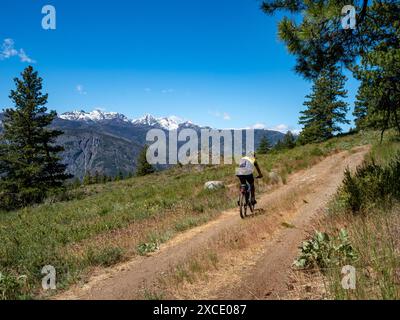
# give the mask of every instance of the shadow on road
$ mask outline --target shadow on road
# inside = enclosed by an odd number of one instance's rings
[[[258,208],[254,210],[254,213],[249,214],[245,217],[248,218],[255,217],[257,216],[266,214],[266,210],[262,208]]]

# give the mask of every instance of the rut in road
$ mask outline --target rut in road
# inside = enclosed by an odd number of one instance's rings
[[[232,274],[227,267],[223,273],[218,273],[218,281],[213,281],[213,275],[211,271],[208,281],[201,281],[194,283],[172,298],[213,299],[259,299],[278,298],[286,289],[287,277],[293,261],[297,254],[298,247],[305,236],[305,230],[309,229],[312,218],[322,214],[327,203],[343,179],[343,173],[346,167],[353,169],[361,163],[369,147],[363,146],[352,150],[338,153],[328,157],[309,169],[291,175],[286,184],[271,192],[258,196],[258,208],[267,210],[271,204],[285,197],[296,194],[296,190],[307,190],[306,196],[302,196],[301,205],[296,206],[294,210],[277,214],[267,214],[264,218],[270,225],[269,232],[272,236],[266,241],[261,241],[256,245],[261,249],[256,251],[240,274]],[[99,274],[91,278],[88,283],[83,286],[76,286],[55,298],[58,299],[143,299],[143,290],[167,273],[174,267],[184,262],[194,254],[214,241],[223,233],[232,230],[244,221],[240,219],[237,208],[224,212],[216,219],[204,225],[194,228],[183,233],[161,246],[160,250],[146,257],[137,257],[126,263],[104,270]],[[283,221],[292,223],[296,228],[280,228]],[[307,201],[302,200],[307,197]]]

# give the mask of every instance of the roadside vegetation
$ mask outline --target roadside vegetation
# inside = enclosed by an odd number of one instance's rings
[[[328,214],[319,224],[320,231],[300,246],[300,254],[295,263],[296,267],[304,269],[309,273],[314,273],[316,269],[322,276],[317,279],[323,279],[328,298],[339,299],[400,299],[400,194],[400,139],[392,133],[387,135],[383,143],[375,143],[370,153],[363,164],[354,173],[346,172],[343,184],[338,191],[336,196],[329,205]],[[350,265],[355,267],[356,273],[355,289],[345,290],[342,286],[342,280],[344,276],[341,272],[344,265]]]

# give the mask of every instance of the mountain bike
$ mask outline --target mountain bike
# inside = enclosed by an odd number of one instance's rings
[[[246,184],[241,184],[238,204],[240,208],[240,215],[243,220],[247,215],[247,209],[249,208],[252,214],[254,212],[255,206],[253,203],[253,201],[251,193],[251,187],[250,185],[247,181]],[[260,177],[256,177],[256,179],[260,179]]]

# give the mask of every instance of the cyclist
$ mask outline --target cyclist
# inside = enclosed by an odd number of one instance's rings
[[[259,175],[255,178],[262,178],[263,176],[259,166],[257,162],[255,152],[250,152],[240,160],[239,167],[236,171],[236,175],[239,179],[241,184],[246,184],[247,181],[250,184],[251,188],[252,203],[254,206],[257,202],[255,198],[255,192],[254,173],[254,169],[256,169]]]

